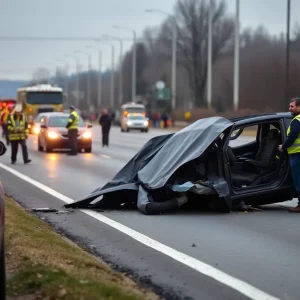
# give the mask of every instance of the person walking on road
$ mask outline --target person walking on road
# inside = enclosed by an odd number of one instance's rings
[[[287,130],[287,138],[283,145],[279,145],[278,151],[282,152],[285,151],[289,154],[291,170],[295,187],[298,193],[298,205],[294,208],[290,208],[289,211],[290,212],[300,213],[300,97],[291,100],[289,106],[289,110],[293,117]]]
[[[70,106],[70,113],[67,125],[66,126],[67,130],[68,128],[68,134],[70,146],[70,152],[66,155],[77,155],[77,141],[79,122],[79,116],[77,112],[76,111],[74,106]]]
[[[19,105],[17,105],[13,114],[8,117],[7,122],[7,129],[9,133],[9,138],[11,145],[11,164],[15,164],[17,160],[18,147],[20,143],[22,149],[22,153],[24,164],[28,164],[32,161],[28,158],[28,151],[26,143],[26,138],[27,140],[29,132],[28,128],[28,124],[25,117],[22,113],[22,107]]]
[[[105,146],[109,147],[109,134],[111,126],[111,117],[110,117],[107,109],[104,109],[102,114],[99,120],[99,124],[101,125],[102,129],[102,146],[105,147]]]

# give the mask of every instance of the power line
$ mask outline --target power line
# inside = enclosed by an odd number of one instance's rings
[[[97,37],[53,37],[29,36],[0,36],[0,41],[72,41],[76,42],[77,41],[86,41],[84,42],[91,41],[110,41],[115,42],[116,40],[112,38],[105,38],[105,39]],[[146,38],[148,39],[142,38],[138,38],[138,41],[145,41],[170,40],[170,38]],[[120,40],[125,41],[132,42],[134,38],[130,37],[132,38],[120,38]]]

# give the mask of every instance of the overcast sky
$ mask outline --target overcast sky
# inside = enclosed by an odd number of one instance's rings
[[[156,13],[144,13],[145,9],[150,8],[163,10],[172,13],[176,0],[88,0],[82,1],[76,0],[0,0],[0,36],[12,37],[17,36],[68,37],[101,37],[103,33],[129,39],[132,35],[129,31],[111,28],[115,24],[128,27],[136,30],[138,37],[142,33],[145,27],[159,25],[166,16]],[[78,56],[83,67],[87,69],[87,57],[83,54],[76,54],[75,50],[92,53],[92,66],[97,69],[98,64],[97,51],[89,49],[85,46],[92,45],[102,49],[104,67],[109,67],[111,62],[110,45],[86,41],[81,42],[67,41],[6,41],[0,40],[0,79],[31,79],[33,72],[37,67],[44,66],[54,72],[56,65],[64,65],[57,60],[62,59],[70,64],[70,73],[75,71],[75,62],[71,59],[66,58],[66,54]],[[272,33],[286,32],[286,0],[240,0],[240,18],[242,27],[264,25]],[[291,19],[292,26],[296,21],[300,23],[300,0],[292,0]],[[228,12],[234,14],[235,10],[235,0],[227,0],[228,6]],[[129,48],[131,41],[124,43],[125,50]],[[116,46],[116,56],[118,59],[119,51],[118,42]]]

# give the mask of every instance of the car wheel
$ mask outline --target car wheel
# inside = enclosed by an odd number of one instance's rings
[[[0,299],[5,299],[6,291],[6,283],[5,260],[4,242],[4,240],[3,239],[2,248],[1,250],[0,248]]]
[[[40,143],[40,141],[38,138],[38,151],[41,152],[43,151],[43,148]]]
[[[87,147],[89,148],[85,148],[85,153],[91,153],[92,151],[92,147]]]
[[[148,129],[145,129],[145,133],[149,132],[148,131]]]

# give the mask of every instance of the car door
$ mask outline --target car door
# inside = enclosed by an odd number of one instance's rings
[[[227,144],[225,141],[224,150],[224,159],[225,173],[224,173],[226,180],[229,184],[229,188],[231,191],[231,199],[236,201],[240,196],[242,200],[253,198],[253,201],[260,201],[260,196],[263,204],[272,203],[290,200],[297,195],[294,187],[287,153],[276,154],[278,160],[276,163],[276,174],[273,181],[268,184],[264,184],[246,187],[235,191],[233,187],[230,183],[231,181],[230,162],[229,157],[227,154],[228,146],[234,134],[238,135],[237,126],[232,129],[227,138]],[[263,120],[260,122],[256,122],[258,129],[256,135],[252,134],[254,140],[247,143],[245,143],[234,148],[235,152],[244,156],[249,149],[255,150],[255,143],[259,146],[261,140],[267,133],[267,131],[274,128],[272,124],[276,123],[277,127],[281,134],[281,139],[279,143],[285,142],[286,134],[286,126],[283,118],[281,119],[270,119],[268,120]],[[254,125],[249,123],[247,126]],[[243,154],[242,151],[246,151]]]
[[[255,157],[259,147],[260,127],[260,125],[256,124],[252,125],[252,124],[247,125],[249,126],[243,127],[239,127],[235,126],[232,131],[230,137],[229,145],[231,148],[233,152],[236,157],[241,157],[239,156],[251,158]]]

